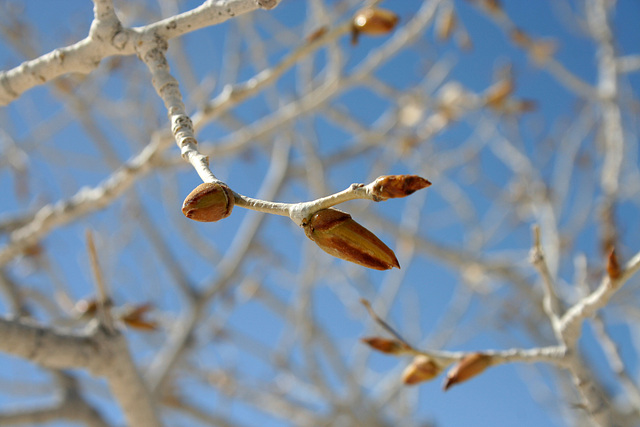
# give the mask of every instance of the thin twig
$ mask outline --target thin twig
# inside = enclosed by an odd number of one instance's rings
[[[360,301],[362,305],[364,305],[372,319],[377,323],[384,329],[392,335],[399,341],[406,346],[408,351],[415,348],[411,345],[396,331],[385,321],[378,316],[375,312],[371,306],[370,302],[366,299],[362,298]]]
[[[559,330],[559,315],[561,307],[555,289],[554,282],[544,257],[544,253],[541,242],[541,234],[539,225],[532,226],[533,240],[533,247],[531,251],[531,261],[538,271],[542,279],[544,292],[543,307],[552,324],[555,333],[560,337]]]
[[[90,261],[98,296],[97,301],[97,311],[98,319],[110,330],[114,330],[114,321],[110,311],[112,301],[107,290],[102,271],[99,264],[99,260],[92,233],[90,230],[86,230],[86,237],[87,245]]]

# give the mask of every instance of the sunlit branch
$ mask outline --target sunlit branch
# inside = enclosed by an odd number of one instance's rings
[[[593,316],[597,311],[605,306],[613,295],[636,273],[640,270],[640,253],[637,253],[634,257],[630,259],[624,267],[619,278],[613,279],[607,275],[602,280],[600,285],[593,292],[582,299],[570,308],[567,311],[561,319],[562,334],[568,342],[574,342],[579,338],[583,321],[588,318]]]
[[[201,28],[221,23],[232,17],[261,8],[270,9],[276,6],[280,0],[231,0],[224,2],[207,0],[201,6],[173,17],[142,27],[124,29],[114,13],[113,6],[110,1],[96,0],[94,4],[95,18],[88,37],[72,45],[57,49],[36,59],[26,61],[11,70],[0,72],[0,105],[5,105],[17,98],[25,91],[67,73],[78,73],[87,74],[96,69],[104,58],[115,55],[131,55],[136,53],[141,41],[157,38],[167,40]]]
[[[540,226],[533,226],[533,248],[531,251],[531,261],[538,271],[542,279],[544,295],[543,304],[544,309],[552,324],[554,331],[559,332],[559,318],[561,306],[555,291],[554,281],[550,273],[544,257],[544,253],[542,247],[540,233]]]

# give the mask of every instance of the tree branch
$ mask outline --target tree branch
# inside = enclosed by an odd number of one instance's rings
[[[138,47],[138,42],[155,38],[166,40],[209,26],[221,23],[232,17],[261,8],[271,8],[276,6],[280,0],[230,0],[223,2],[208,0],[198,7],[178,15],[146,26],[134,28],[123,28],[117,19],[110,1],[96,0],[94,8],[95,18],[88,36],[75,44],[55,50],[32,60],[26,61],[14,68],[0,73],[0,106],[10,103],[26,91],[62,75],[70,73],[88,74],[98,67],[102,59],[110,56],[135,54]]]

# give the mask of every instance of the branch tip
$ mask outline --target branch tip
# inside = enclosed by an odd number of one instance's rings
[[[397,332],[386,322],[377,315],[373,309],[370,303],[367,299],[362,298],[360,301],[362,305],[364,305],[368,312],[371,318],[377,323],[385,330],[393,336],[409,351],[415,351],[413,347]]]
[[[97,291],[97,311],[99,320],[109,329],[113,330],[113,319],[109,309],[111,304],[111,300],[104,280],[104,276],[99,265],[99,260],[93,236],[91,230],[87,229],[85,233],[91,266]]]

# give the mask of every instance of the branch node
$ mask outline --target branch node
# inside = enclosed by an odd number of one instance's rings
[[[278,4],[278,0],[256,0],[257,5],[261,8],[267,10],[269,10],[275,8]]]

